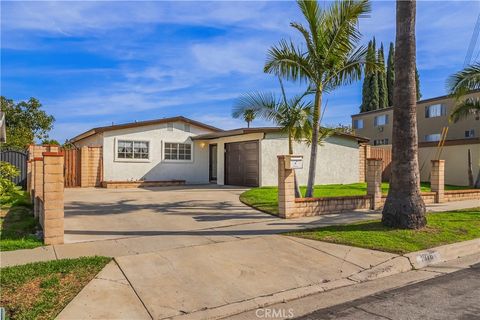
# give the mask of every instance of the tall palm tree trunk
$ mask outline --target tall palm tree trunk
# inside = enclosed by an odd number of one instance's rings
[[[420,177],[418,161],[418,144],[416,114],[416,85],[415,76],[416,54],[415,31],[416,0],[397,0],[396,7],[396,28],[395,69],[392,148],[392,169],[389,192],[383,210],[382,223],[387,226],[402,228],[417,229],[426,226],[425,205],[420,193]]]
[[[301,198],[301,194],[296,174],[295,169],[293,171],[294,177],[294,181],[295,197],[297,198]],[[289,155],[293,155],[293,143],[292,134],[290,131],[288,136],[289,150]]]
[[[316,171],[316,163],[318,150],[319,128],[320,124],[319,122],[321,110],[321,93],[320,88],[317,88],[315,95],[315,102],[312,123],[313,121],[312,131],[312,135],[311,150],[309,166],[308,178],[306,194],[305,197],[312,197],[313,195],[315,181]]]

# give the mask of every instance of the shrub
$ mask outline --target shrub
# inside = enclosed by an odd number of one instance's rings
[[[18,176],[20,173],[18,169],[13,165],[7,162],[1,161],[0,164],[0,196],[3,197],[10,198],[20,194],[20,188],[13,183],[11,179]]]

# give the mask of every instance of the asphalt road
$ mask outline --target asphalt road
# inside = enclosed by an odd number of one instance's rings
[[[429,319],[435,320],[446,319],[450,320],[454,319],[467,320],[480,319],[480,264],[476,264],[470,268],[448,274],[418,283],[349,302],[329,308],[318,310],[308,315],[298,318],[302,320],[336,319],[350,320],[379,320],[388,319],[392,320]]]

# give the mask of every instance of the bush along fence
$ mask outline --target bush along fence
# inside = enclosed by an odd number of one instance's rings
[[[283,218],[292,218],[317,215],[362,209],[378,210],[382,207],[386,199],[382,194],[381,188],[383,165],[383,160],[378,158],[371,158],[365,159],[365,179],[367,183],[367,194],[364,196],[353,196],[318,198],[295,198],[294,187],[294,174],[292,169],[289,169],[290,158],[296,156],[284,155],[278,156],[278,202],[279,216]],[[476,199],[480,200],[480,189],[444,191],[444,176],[445,160],[432,160],[431,185],[432,192],[423,192],[422,197],[426,204],[454,201]]]
[[[34,216],[38,218],[43,231],[45,244],[62,244],[64,241],[64,154],[57,149],[53,148],[49,150],[55,150],[57,151],[38,152],[34,153],[34,157],[28,161],[28,170],[27,181],[34,206]]]

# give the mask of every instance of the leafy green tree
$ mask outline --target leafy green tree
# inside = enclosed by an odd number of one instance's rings
[[[365,80],[367,83],[368,91],[367,89],[367,94],[365,98],[366,110],[369,111],[375,110],[379,108],[379,97],[378,74],[378,70],[371,70],[366,72],[365,76]],[[376,55],[375,42],[371,41],[368,46],[367,55],[367,60],[372,61],[377,61]]]
[[[264,70],[268,73],[273,73],[288,80],[305,81],[309,84],[309,91],[315,94],[313,115],[311,152],[306,197],[312,197],[316,170],[318,146],[320,131],[320,121],[323,92],[331,92],[342,85],[351,83],[361,78],[363,67],[366,61],[366,48],[357,46],[361,36],[358,29],[358,21],[360,16],[370,12],[370,3],[366,0],[355,1],[351,0],[333,2],[328,8],[324,9],[316,1],[306,0],[298,0],[298,5],[307,23],[306,26],[296,22],[289,24],[300,33],[304,41],[303,46],[298,45],[291,40],[281,40],[277,45],[270,48]],[[376,65],[374,60],[372,65]]]
[[[393,42],[391,42],[390,45],[388,57],[387,62],[387,79],[388,101],[388,107],[393,106],[393,93],[394,87],[395,71],[394,62],[395,48]]]
[[[379,90],[379,109],[385,108],[388,107],[388,94],[387,81],[385,69],[384,50],[383,45],[382,43],[377,55],[378,63],[378,65],[382,68],[377,73],[378,86]]]
[[[17,167],[7,162],[0,161],[0,196],[2,201],[8,202],[8,200],[16,195],[20,194],[20,187],[16,186],[12,179],[19,176],[20,172]]]
[[[53,139],[46,139],[41,142],[44,145],[55,145],[59,146],[61,145],[57,140]]]
[[[282,131],[288,134],[288,151],[290,155],[294,153],[293,146],[293,141],[301,141],[310,139],[312,130],[312,122],[313,106],[312,102],[305,102],[303,99],[307,93],[295,96],[291,98],[287,98],[282,81],[280,79],[281,96],[277,96],[272,93],[268,93],[256,92],[243,95],[236,101],[232,114],[233,118],[239,118],[248,110],[252,110],[255,114],[268,121],[272,121],[281,128]],[[295,189],[296,197],[301,197],[300,189],[295,175]]]
[[[24,148],[38,140],[42,141],[43,140],[48,139],[48,133],[53,127],[54,117],[41,110],[42,104],[36,98],[31,98],[27,101],[22,101],[15,104],[13,100],[3,97],[0,97],[1,108],[5,113],[7,140],[5,144],[6,147]]]
[[[418,102],[421,98],[422,97],[420,85],[420,78],[419,73],[417,67],[415,69],[415,73],[416,91],[416,96]]]
[[[244,120],[247,124],[247,128],[250,128],[250,125],[252,121],[256,118],[256,114],[255,110],[251,109],[246,109],[244,110],[241,116],[242,116]]]

